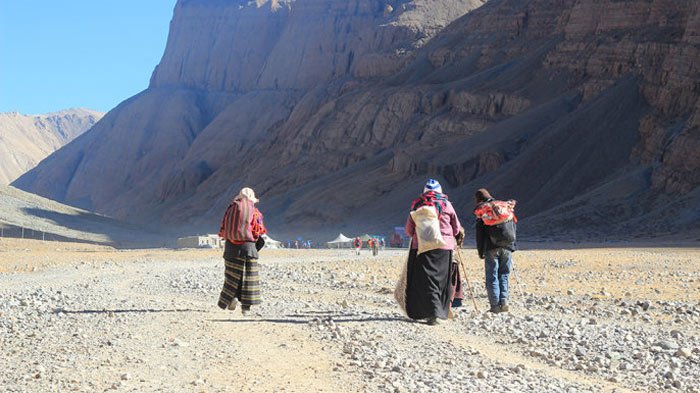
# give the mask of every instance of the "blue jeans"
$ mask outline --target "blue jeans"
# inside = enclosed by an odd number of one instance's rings
[[[485,252],[485,284],[490,304],[492,306],[500,304],[509,297],[509,276],[512,264],[512,251],[502,248],[496,248]]]

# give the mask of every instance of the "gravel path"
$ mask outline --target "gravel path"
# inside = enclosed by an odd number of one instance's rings
[[[456,319],[434,327],[406,320],[398,311],[390,293],[404,252],[386,251],[378,258],[352,256],[349,252],[299,252],[261,256],[264,303],[245,318],[238,311],[221,311],[215,306],[223,275],[223,260],[209,252],[188,260],[168,260],[166,251],[142,260],[76,263],[32,273],[0,274],[0,341],[3,357],[0,385],[7,392],[125,391],[204,392],[248,391],[265,392],[386,392],[537,391],[545,392],[654,391],[668,390],[697,392],[700,375],[700,305],[694,300],[669,302],[577,295],[572,289],[567,296],[554,297],[529,286],[515,288],[513,313],[496,315],[484,313],[485,295],[480,281],[475,288],[481,312],[476,313],[470,303],[458,311]]]

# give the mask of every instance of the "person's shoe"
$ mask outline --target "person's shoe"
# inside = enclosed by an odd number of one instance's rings
[[[427,325],[432,326],[438,325],[442,322],[436,317],[432,317],[427,320]]]
[[[249,314],[250,312],[250,306],[242,306],[242,315],[245,316]]]
[[[489,312],[494,313],[500,313],[501,311],[501,306],[499,305],[492,305],[490,309],[489,308]]]
[[[238,301],[234,298],[228,306],[228,310],[235,310],[237,306]]]
[[[500,311],[503,312],[509,312],[509,308],[508,303],[506,300],[502,300],[500,306]]]

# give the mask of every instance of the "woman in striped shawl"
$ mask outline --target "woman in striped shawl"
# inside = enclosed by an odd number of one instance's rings
[[[252,305],[261,304],[258,259],[258,249],[255,242],[262,240],[260,236],[266,232],[260,211],[254,206],[258,201],[252,189],[246,187],[235,197],[227,209],[222,220],[219,235],[226,240],[224,256],[225,264],[225,280],[218,302],[218,306],[223,309],[234,310],[240,300],[243,315],[248,313]]]

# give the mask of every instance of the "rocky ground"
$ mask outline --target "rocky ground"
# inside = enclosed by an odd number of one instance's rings
[[[358,257],[347,251],[264,250],[261,255],[264,303],[249,316],[215,307],[222,280],[223,264],[218,250],[160,250],[120,251],[102,247],[1,239],[0,248],[0,332],[3,362],[0,368],[0,386],[7,392],[104,391],[224,392],[229,391],[283,392],[422,392],[489,391],[595,392],[602,391],[662,391],[697,392],[700,372],[700,249],[656,248],[533,250],[516,253],[517,279],[513,280],[512,313],[488,315],[480,265],[471,249],[462,252],[479,311],[467,300],[454,319],[434,327],[408,320],[399,313],[391,293],[406,251],[385,251],[375,258],[366,253]]]

